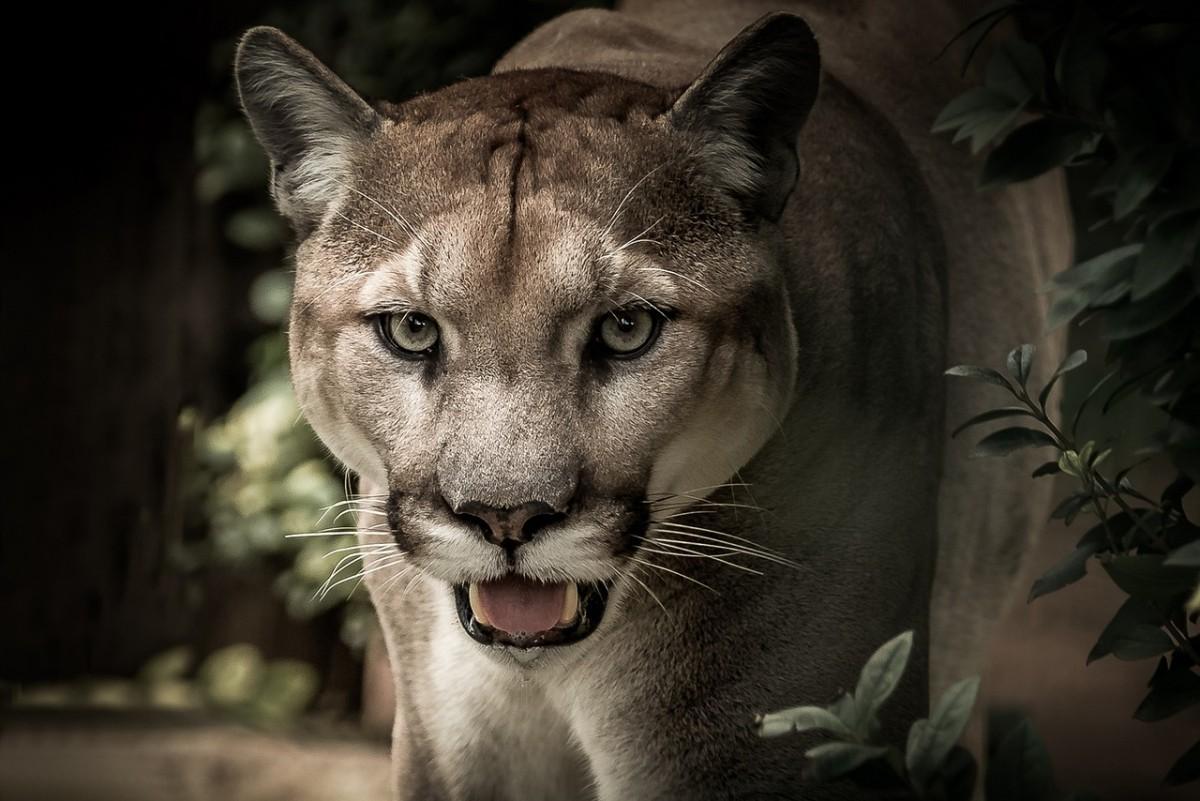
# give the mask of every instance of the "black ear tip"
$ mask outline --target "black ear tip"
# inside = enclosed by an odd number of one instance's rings
[[[742,36],[752,36],[756,39],[768,43],[800,48],[816,52],[818,48],[816,37],[812,29],[802,17],[788,12],[772,12],[765,15],[745,29]]]

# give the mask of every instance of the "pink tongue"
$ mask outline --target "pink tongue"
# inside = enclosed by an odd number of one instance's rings
[[[493,627],[511,634],[532,634],[552,629],[560,618],[565,600],[566,584],[543,584],[515,576],[509,576],[500,580],[478,584],[478,599],[484,613]]]

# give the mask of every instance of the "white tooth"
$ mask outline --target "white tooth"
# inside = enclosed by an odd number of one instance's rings
[[[564,602],[563,607],[558,624],[563,626],[571,624],[577,616],[579,604],[579,598],[577,585],[573,582],[568,582],[564,597]]]
[[[469,586],[469,604],[476,619],[481,625],[491,626],[490,621],[483,610],[482,605],[479,600],[478,584],[472,583]]]

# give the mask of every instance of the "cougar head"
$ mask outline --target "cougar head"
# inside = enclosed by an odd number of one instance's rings
[[[516,71],[467,81],[399,104],[369,105],[302,47],[274,28],[254,28],[242,39],[235,68],[244,109],[272,164],[272,195],[299,235],[289,337],[293,382],[306,417],[335,456],[375,487],[385,488],[387,524],[407,562],[453,592],[464,628],[475,639],[520,647],[570,643],[590,634],[603,616],[608,590],[634,562],[656,499],[685,506],[727,480],[759,450],[786,411],[795,381],[795,341],[775,225],[797,180],[795,138],[817,94],[818,60],[812,33],[798,17],[772,14],[733,40],[690,86],[671,92],[608,75],[560,70]]]

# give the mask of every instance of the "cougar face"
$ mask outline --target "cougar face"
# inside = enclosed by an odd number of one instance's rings
[[[652,508],[678,511],[732,477],[768,439],[794,391],[796,347],[786,286],[774,257],[774,222],[795,180],[795,170],[763,156],[799,126],[816,90],[811,81],[795,87],[795,118],[759,125],[755,110],[771,60],[721,60],[681,95],[604,75],[554,70],[515,72],[468,81],[403,104],[371,108],[303,49],[273,29],[255,29],[243,40],[238,63],[239,86],[248,115],[272,159],[275,198],[299,234],[290,339],[294,385],[307,418],[336,457],[385,495],[383,509],[397,546],[414,569],[453,588],[460,620],[468,636],[520,648],[571,643],[597,629],[611,588],[635,561]]]

